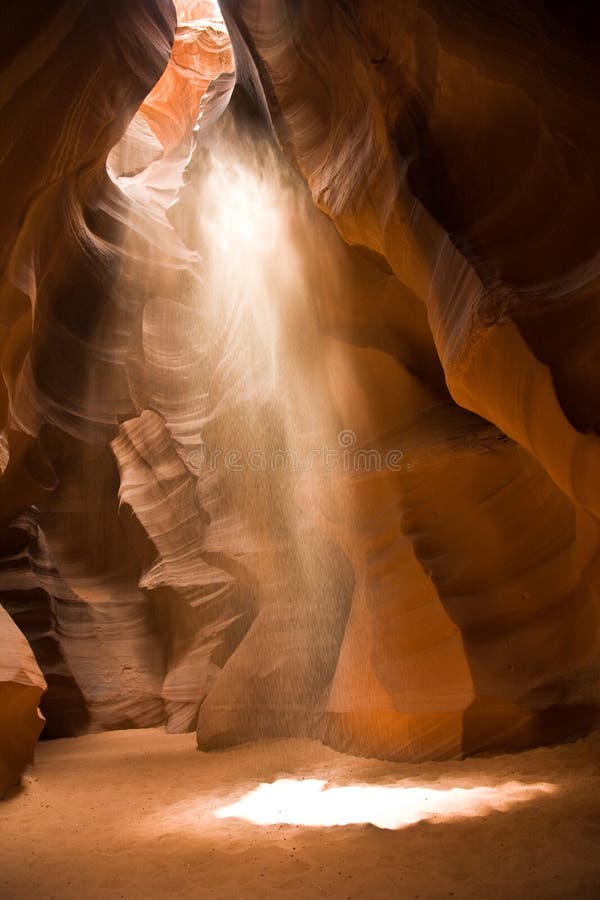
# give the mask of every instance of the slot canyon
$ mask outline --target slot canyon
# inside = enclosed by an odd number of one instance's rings
[[[139,898],[434,900],[451,896],[473,900],[598,900],[600,884],[600,8],[583,0],[42,0],[32,5],[5,0],[0,19],[0,798],[0,900],[135,900]]]

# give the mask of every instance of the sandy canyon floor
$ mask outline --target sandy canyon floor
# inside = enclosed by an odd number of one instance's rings
[[[41,743],[34,766],[21,785],[0,807],[0,899],[5,900],[86,900],[100,898],[215,898],[339,898],[343,900],[395,900],[399,898],[562,898],[600,898],[600,733],[570,745],[484,759],[416,765],[397,764],[347,757],[311,741],[260,742],[209,755],[196,751],[194,734],[171,736],[153,729],[109,733]]]

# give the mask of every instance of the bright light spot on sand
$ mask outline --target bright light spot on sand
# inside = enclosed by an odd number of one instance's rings
[[[542,794],[554,793],[556,786],[545,783],[528,784],[510,782],[492,787],[481,787],[438,789],[418,787],[360,785],[328,788],[326,781],[315,779],[281,779],[271,784],[262,784],[237,802],[216,811],[215,817],[244,819],[258,825],[286,824],[313,827],[327,827],[369,823],[381,829],[399,829],[424,820],[444,820],[485,815],[492,811],[506,811],[515,805],[529,801]]]

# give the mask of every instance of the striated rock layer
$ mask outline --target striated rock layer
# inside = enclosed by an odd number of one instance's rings
[[[394,335],[396,311],[377,309],[377,336],[355,326],[350,340],[371,350],[337,352],[339,392],[347,427],[360,420],[360,396],[373,429],[370,446],[393,433],[413,464],[410,472],[381,478],[381,495],[363,479],[357,515],[348,511],[349,489],[336,493],[337,515],[326,509],[326,524],[347,533],[354,518],[359,522],[358,544],[347,535],[343,544],[353,563],[357,548],[370,562],[355,600],[328,702],[327,738],[337,745],[391,755],[464,752],[552,739],[595,721],[598,689],[598,436],[594,433],[598,394],[597,245],[593,239],[597,176],[590,123],[598,108],[598,67],[574,26],[565,41],[553,16],[507,4],[467,4],[449,18],[440,4],[336,3],[247,2],[222,5],[236,53],[239,81],[251,82],[267,107],[284,152],[306,179],[315,202],[332,218],[345,241],[374,252],[376,264],[399,282],[397,290],[421,303],[451,398],[442,400],[437,376],[414,367],[414,350]],[[460,633],[458,656],[451,662],[433,626],[422,621],[414,636],[431,639],[432,681],[418,698],[427,671],[423,656],[415,665],[417,683],[403,669],[411,658],[409,607],[424,608],[398,561],[403,538],[436,600]],[[497,427],[486,429],[455,406],[457,402]],[[373,521],[375,542],[369,552],[364,525]],[[392,609],[384,601],[383,575],[395,600]],[[327,312],[328,326],[337,338],[339,326]],[[348,301],[341,321],[348,337]],[[362,307],[374,305],[363,287]],[[389,639],[393,620],[399,622],[395,639]]]
[[[580,7],[460,2],[450,15],[442,2],[243,0],[206,1],[171,2],[128,0],[109,10],[83,0],[61,3],[29,23],[14,3],[6,8],[14,39],[3,68],[1,188],[10,214],[3,221],[1,282],[0,599],[32,647],[49,687],[42,703],[48,736],[166,722],[169,731],[196,730],[202,749],[278,735],[314,736],[351,753],[412,760],[524,747],[578,735],[596,724],[600,700],[598,312],[598,69],[593,40],[595,24]],[[31,683],[8,708],[29,722],[44,684],[28,663]],[[28,759],[37,731],[6,724],[3,734],[15,735],[14,772]]]

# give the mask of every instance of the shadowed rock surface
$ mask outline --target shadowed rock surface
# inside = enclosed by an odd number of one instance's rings
[[[46,685],[29,644],[4,609],[0,608],[0,798],[19,781],[22,771],[33,759],[34,747],[44,724],[44,720],[37,707],[41,695]]]

